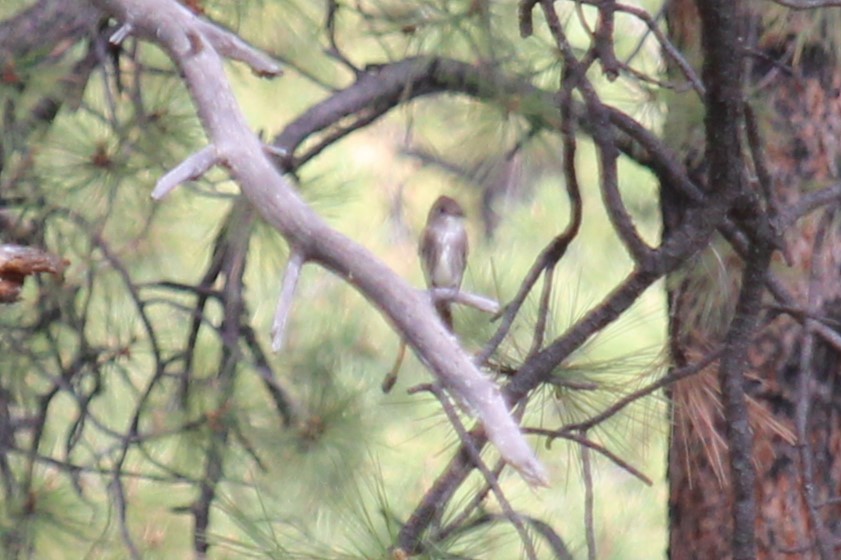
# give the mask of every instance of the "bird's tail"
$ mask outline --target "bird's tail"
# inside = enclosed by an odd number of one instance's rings
[[[450,302],[439,301],[435,303],[435,307],[441,319],[449,331],[453,332],[453,319]]]

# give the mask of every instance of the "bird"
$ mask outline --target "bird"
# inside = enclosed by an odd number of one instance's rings
[[[454,199],[443,194],[434,203],[429,211],[426,224],[420,238],[418,251],[427,286],[431,289],[438,288],[460,289],[466,266],[469,247],[465,221],[465,214],[460,204]],[[436,300],[435,305],[436,311],[447,328],[453,331],[453,321],[450,301]]]

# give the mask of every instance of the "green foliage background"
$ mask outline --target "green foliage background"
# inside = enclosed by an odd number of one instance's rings
[[[24,532],[35,558],[124,558],[110,485],[118,445],[113,433],[125,433],[152,374],[156,350],[166,355],[183,345],[192,296],[155,298],[157,281],[197,282],[212,256],[214,239],[237,193],[219,170],[154,204],[148,194],[158,177],[205,141],[189,99],[176,77],[149,73],[140,78],[148,118],[141,118],[99,72],[92,77],[78,109],[64,108],[49,128],[3,133],[7,160],[0,182],[20,168],[26,171],[17,193],[32,201],[29,218],[45,222],[45,246],[73,261],[62,284],[29,281],[21,304],[2,309],[2,375],[14,378],[21,406],[37,408],[39,392],[51,386],[59,366],[88,351],[108,359],[101,376],[87,376],[95,420],[79,426],[79,403],[70,397],[53,400],[41,454],[91,467],[74,481],[45,461],[35,463],[30,502],[0,504],[0,533]],[[225,476],[212,517],[212,558],[383,558],[399,527],[449,459],[457,440],[436,402],[427,396],[407,396],[406,389],[431,377],[413,357],[406,361],[394,392],[384,396],[379,388],[400,342],[383,318],[357,293],[324,270],[308,266],[299,287],[287,349],[270,361],[305,415],[300,425],[284,427],[254,368],[242,368],[228,389],[215,378],[221,357],[218,337],[203,330],[188,402],[178,403],[176,375],[156,385],[139,414],[139,431],[156,437],[126,453],[125,484],[129,527],[144,558],[181,558],[191,553],[191,518],[183,511],[195,498],[195,487],[186,480],[199,477],[215,421],[235,427],[225,449]],[[299,171],[302,195],[336,228],[369,247],[414,284],[422,286],[415,243],[430,203],[442,192],[458,197],[470,212],[472,249],[465,287],[508,301],[541,248],[567,223],[568,206],[559,164],[560,140],[548,131],[532,131],[513,108],[444,95],[415,101],[333,146]],[[524,41],[517,37],[516,2],[365,2],[363,14],[342,3],[337,22],[337,40],[349,59],[360,66],[420,54],[436,53],[473,62],[486,62],[552,91],[561,69],[545,33]],[[352,74],[325,54],[324,7],[319,1],[242,2],[206,2],[209,15],[290,64],[285,78],[263,82],[235,64],[228,69],[250,123],[269,138],[315,102],[353,81]],[[664,405],[650,398],[591,434],[643,470],[655,483],[649,488],[594,453],[597,539],[600,559],[651,559],[665,551]],[[665,320],[660,284],[556,374],[566,379],[596,383],[595,391],[561,390],[536,396],[527,424],[552,426],[584,418],[660,373]],[[556,336],[608,292],[632,266],[602,210],[593,149],[582,141],[578,164],[585,197],[584,229],[556,271],[549,337]],[[553,487],[533,492],[511,473],[504,485],[515,507],[550,523],[579,558],[585,556],[581,463],[577,446],[558,440],[540,455],[550,469]],[[266,348],[286,249],[279,235],[260,223],[254,227],[245,279],[249,320]],[[502,220],[490,239],[479,222],[482,177],[497,173],[506,153],[521,139],[522,174],[509,195],[497,201]],[[515,531],[500,524],[461,535],[431,557],[517,558],[521,552]],[[660,235],[656,187],[647,173],[623,161],[620,178],[625,199],[650,241]],[[26,88],[3,86],[0,93],[22,116],[42,94],[58,89],[61,71],[36,58],[16,62]],[[599,83],[607,100],[656,126],[659,112],[653,96],[636,83]],[[495,328],[480,312],[458,310],[455,321],[466,348],[477,350]],[[515,365],[527,351],[537,307],[533,297],[500,354]],[[81,319],[30,332],[16,331],[44,304]],[[460,177],[401,153],[406,146],[418,146],[471,171]],[[125,275],[134,278],[159,337],[157,350],[148,339]],[[159,50],[143,43],[140,57],[152,68],[169,65]],[[642,33],[628,24],[617,47],[631,53]],[[637,58],[648,72],[658,69],[657,53],[649,50]],[[476,475],[461,491],[462,504],[481,481]],[[0,17],[16,12],[22,1],[0,6]],[[208,322],[219,321],[221,309],[210,304]],[[572,11],[567,24],[584,33]],[[96,347],[81,347],[81,331]],[[231,396],[220,409],[220,390]],[[180,429],[200,418],[194,430]]]

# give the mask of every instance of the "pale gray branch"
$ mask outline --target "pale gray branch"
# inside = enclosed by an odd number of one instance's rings
[[[124,40],[130,36],[133,31],[133,26],[130,24],[123,24],[113,33],[109,39],[110,42],[116,45],[121,44]]]
[[[500,306],[497,301],[478,294],[450,288],[434,288],[429,291],[432,302],[444,301],[456,303],[472,307],[486,313],[495,314],[499,312]]]
[[[264,144],[263,147],[264,150],[268,155],[276,157],[281,158],[288,156],[290,154],[286,148],[278,146],[274,146],[270,144]]]
[[[215,148],[210,145],[187,157],[184,161],[164,175],[157,183],[151,195],[153,199],[160,200],[176,187],[182,183],[190,180],[194,180],[205,174],[208,170],[219,162]]]
[[[269,56],[248,44],[232,32],[202,19],[198,18],[197,25],[218,52],[228,58],[240,61],[250,66],[258,76],[275,77],[283,73],[281,65]]]
[[[280,294],[271,332],[272,336],[272,350],[278,352],[284,347],[286,329],[301,269],[305,262],[305,258],[303,254],[293,250],[288,260],[282,283],[281,293]]]
[[[225,75],[221,57],[197,17],[172,0],[90,0],[124,23],[132,24],[136,35],[150,39],[163,47],[177,65],[194,100],[201,122],[222,163],[263,218],[283,235],[293,249],[344,278],[380,309],[421,360],[440,380],[444,386],[477,413],[489,438],[506,461],[520,472],[526,480],[542,484],[548,480],[545,470],[522,434],[497,386],[485,376],[438,319],[426,293],[415,289],[364,247],[329,227],[301,198],[287,179],[281,174],[265,152],[259,138],[250,130]]]

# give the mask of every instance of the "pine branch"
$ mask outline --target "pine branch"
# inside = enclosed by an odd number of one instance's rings
[[[445,387],[477,413],[489,438],[508,462],[533,484],[546,484],[546,472],[521,433],[496,385],[483,374],[440,322],[425,293],[412,287],[368,250],[329,227],[300,197],[291,184],[278,170],[266,154],[258,137],[249,128],[225,75],[220,54],[195,15],[171,0],[149,0],[141,4],[125,0],[93,0],[95,4],[114,16],[138,36],[160,44],[179,68],[193,98],[201,121],[219,159],[263,218],[283,235],[294,251],[332,271],[352,284],[386,315],[396,329]]]

